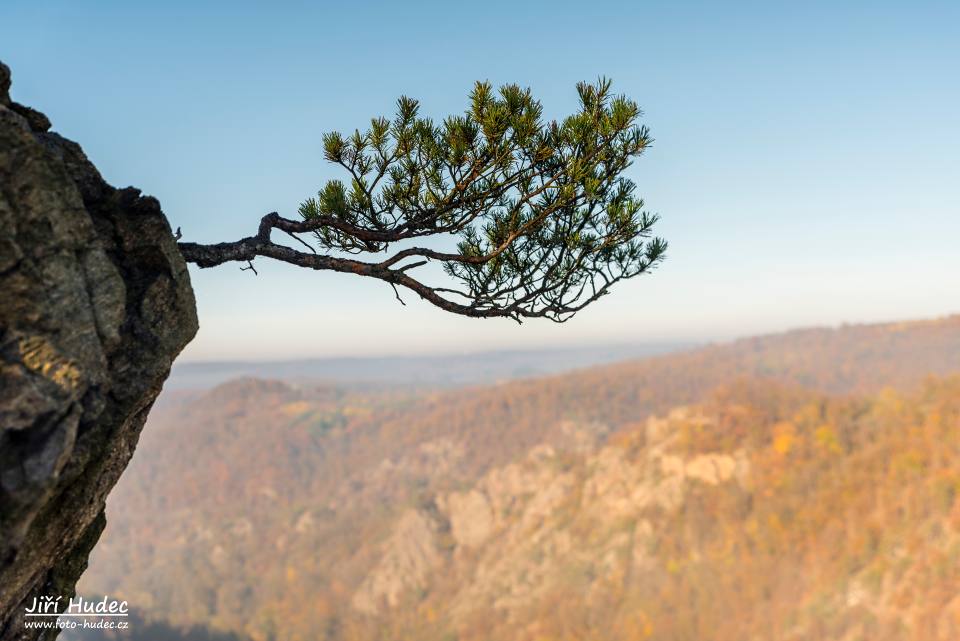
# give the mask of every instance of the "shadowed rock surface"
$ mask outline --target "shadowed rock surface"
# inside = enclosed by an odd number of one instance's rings
[[[10,70],[0,62],[0,641],[54,638],[56,632],[24,629],[23,608],[37,596],[70,596],[104,525],[104,500],[129,461],[146,418],[175,357],[197,332],[197,316],[187,270],[158,202],[133,188],[115,189],[106,183],[77,144],[49,131],[50,122],[42,113],[10,101]]]

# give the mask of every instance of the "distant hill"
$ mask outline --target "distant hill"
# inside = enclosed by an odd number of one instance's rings
[[[162,405],[153,413],[132,464],[110,499],[107,530],[80,588],[127,598],[133,605],[178,626],[200,624],[263,639],[540,640],[598,638],[633,640],[846,639],[947,641],[960,637],[960,533],[960,378],[960,316],[931,321],[790,332],[510,384],[443,391],[322,386],[244,379]]]
[[[514,350],[426,356],[361,357],[257,362],[196,362],[176,364],[165,386],[166,390],[197,389],[210,388],[236,378],[253,377],[302,382],[328,382],[340,385],[387,384],[415,387],[453,387],[496,383],[521,378],[540,376],[590,366],[678,351],[692,347],[691,343],[665,342],[648,344],[603,345],[590,347]]]

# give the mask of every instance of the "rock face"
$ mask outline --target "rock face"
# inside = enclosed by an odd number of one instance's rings
[[[175,358],[197,331],[195,304],[186,266],[158,202],[132,188],[118,190],[106,184],[77,144],[48,131],[51,123],[44,115],[9,99],[10,70],[0,63],[0,641],[54,638],[56,632],[24,628],[23,610],[37,595],[68,598],[104,525],[104,500],[130,459],[146,417]]]
[[[399,605],[401,594],[406,590],[422,586],[430,572],[441,562],[441,556],[435,541],[436,525],[429,517],[416,510],[410,509],[400,518],[392,535],[383,548],[383,555],[378,565],[363,583],[353,599],[353,605],[359,611],[374,615],[384,601],[390,608]]]

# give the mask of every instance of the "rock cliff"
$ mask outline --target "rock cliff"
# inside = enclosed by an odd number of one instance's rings
[[[77,144],[49,131],[51,124],[44,114],[10,100],[10,70],[0,62],[0,641],[50,639],[56,632],[24,628],[23,609],[36,595],[68,598],[104,525],[104,499],[130,460],[146,417],[174,360],[198,329],[195,304],[187,270],[158,201],[132,188],[116,189],[107,184]]]

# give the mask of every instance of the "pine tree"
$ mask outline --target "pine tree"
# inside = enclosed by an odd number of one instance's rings
[[[650,234],[658,216],[648,213],[624,172],[652,143],[647,127],[638,124],[641,111],[633,100],[611,94],[611,82],[603,78],[594,84],[578,83],[579,111],[560,122],[542,120],[542,106],[527,89],[507,84],[495,92],[489,83],[476,83],[465,115],[448,117],[440,124],[419,115],[419,102],[406,97],[399,98],[394,119],[374,118],[365,132],[325,134],[323,141],[326,160],[341,166],[349,176],[348,182],[332,180],[299,207],[299,219],[289,219],[272,212],[261,219],[258,234],[233,242],[208,245],[180,242],[185,260],[206,268],[232,261],[251,262],[261,256],[308,268],[344,272],[377,278],[397,287],[407,288],[443,310],[474,317],[545,317],[561,323],[608,292],[614,283],[650,271],[665,257],[666,242]],[[456,252],[416,246],[395,250],[396,243],[411,244],[424,237],[456,236]],[[450,282],[431,285],[420,279],[417,270],[430,263],[441,264]],[[274,242],[270,234],[276,229],[287,233],[308,251]]]

